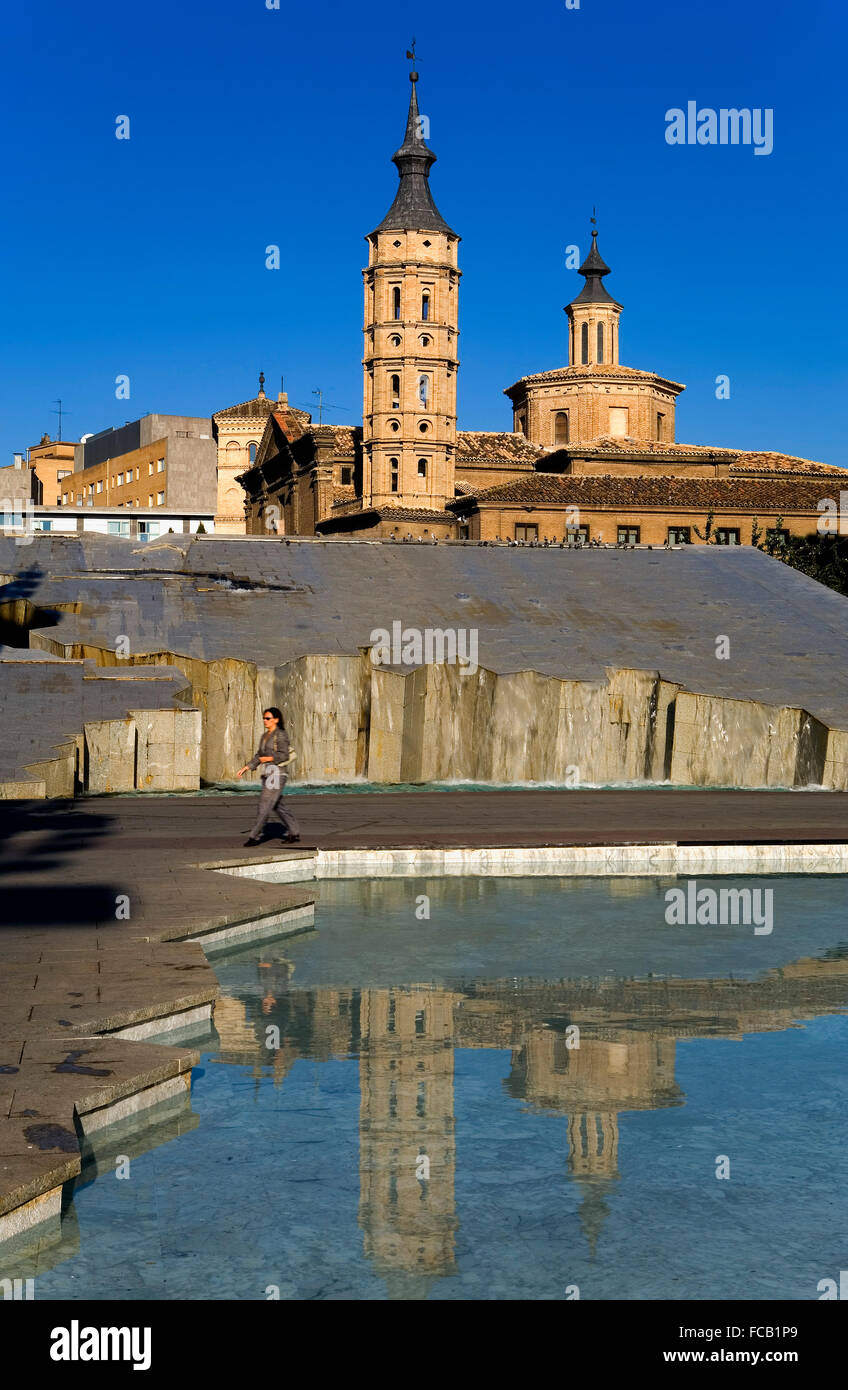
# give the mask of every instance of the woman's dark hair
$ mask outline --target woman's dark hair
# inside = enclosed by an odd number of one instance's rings
[[[263,710],[263,714],[269,714],[277,719],[279,728],[284,729],[283,715],[279,708],[275,707],[268,707]]]

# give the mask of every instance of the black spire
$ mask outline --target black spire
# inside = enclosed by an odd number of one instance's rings
[[[602,282],[604,276],[610,274],[610,267],[605,263],[598,250],[597,243],[598,232],[594,228],[591,233],[592,239],[591,248],[578,272],[585,277],[584,287],[572,302],[572,304],[601,303],[616,303],[608,293]]]
[[[422,139],[416,89],[419,74],[413,70],[409,75],[412,86],[406,130],[403,142],[392,158],[399,172],[400,182],[393,204],[381,222],[374,230],[433,230],[455,235],[440,215],[433,201],[429,185],[429,171],[437,157]]]

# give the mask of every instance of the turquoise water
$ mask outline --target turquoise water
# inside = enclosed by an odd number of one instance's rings
[[[93,1157],[100,1176],[80,1183],[65,1219],[63,1243],[1,1272],[36,1275],[36,1298],[265,1299],[564,1299],[577,1286],[581,1299],[816,1299],[818,1281],[848,1267],[844,1156],[848,1142],[848,944],[843,877],[698,880],[698,886],[749,885],[773,892],[773,932],[756,936],[752,926],[668,926],[665,894],[674,879],[496,879],[345,880],[322,882],[314,932],[213,960],[224,992],[216,1013],[218,1036],[195,1073],[190,1111],[163,1118],[158,1130],[103,1136]],[[116,1178],[116,1156],[130,1157],[130,1176]]]

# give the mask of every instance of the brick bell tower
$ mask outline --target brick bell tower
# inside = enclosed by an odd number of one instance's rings
[[[434,204],[429,185],[429,171],[436,158],[423,139],[428,120],[419,116],[417,93],[418,73],[409,73],[412,87],[404,142],[392,157],[401,180],[393,203],[383,220],[367,237],[369,257],[364,279],[363,505],[379,507],[411,507],[441,510],[454,495],[459,271],[457,267],[458,236],[446,224]]]

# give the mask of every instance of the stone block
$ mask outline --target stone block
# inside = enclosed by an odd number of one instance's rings
[[[93,794],[134,790],[135,784],[137,731],[135,721],[129,717],[121,720],[103,720],[87,722],[84,727],[85,737],[84,777],[85,789]]]

